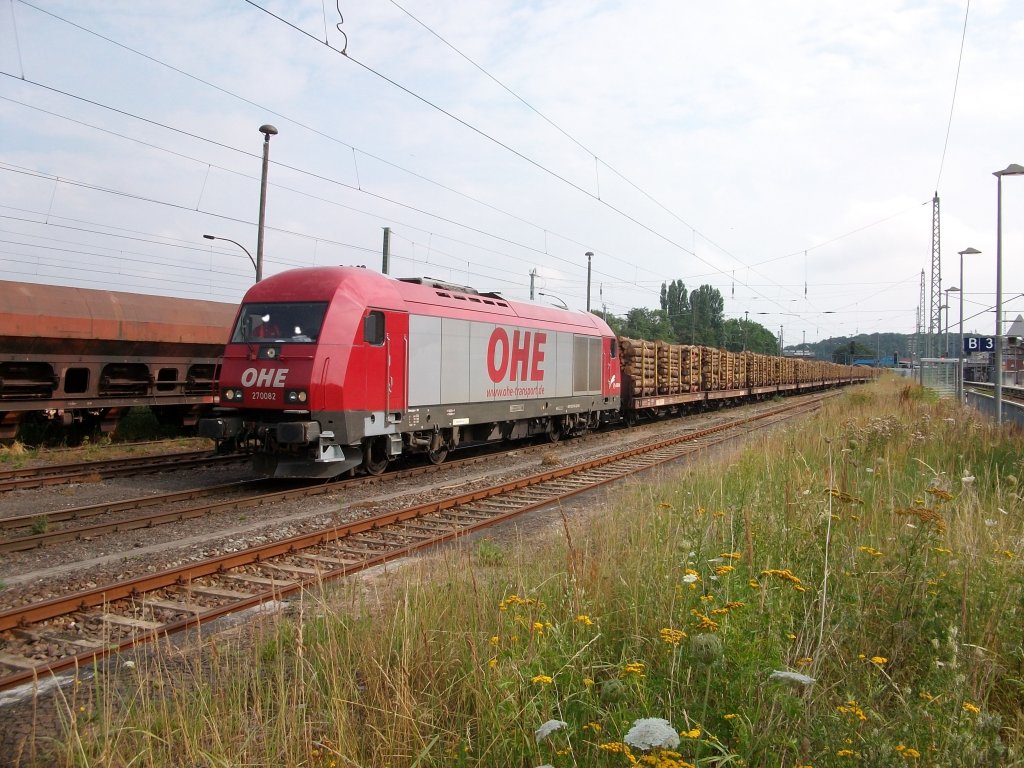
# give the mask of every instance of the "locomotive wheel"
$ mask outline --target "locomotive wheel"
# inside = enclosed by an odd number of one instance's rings
[[[547,430],[545,435],[546,439],[549,443],[555,443],[559,442],[562,436],[562,425],[560,420],[556,419],[551,419],[548,424]]]
[[[438,465],[442,464],[445,460],[448,454],[449,449],[448,449],[447,445],[443,445],[435,450],[427,450],[427,457],[431,464]]]
[[[365,441],[363,452],[364,456],[363,463],[363,467],[368,474],[377,476],[382,474],[387,467],[388,461],[386,449],[386,439],[381,437]]]

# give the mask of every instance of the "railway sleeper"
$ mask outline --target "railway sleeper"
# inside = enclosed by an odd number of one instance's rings
[[[0,664],[16,669],[23,670],[29,670],[34,669],[38,666],[38,662],[32,660],[25,657],[6,653],[0,653]]]

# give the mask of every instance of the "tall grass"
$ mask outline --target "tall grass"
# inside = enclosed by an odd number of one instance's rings
[[[623,493],[613,510],[556,523],[546,544],[485,539],[414,561],[397,571],[324,594],[306,594],[292,620],[268,620],[233,639],[217,638],[202,657],[158,653],[65,706],[67,732],[53,748],[56,764],[138,766],[628,766],[959,766],[1022,765],[1024,682],[1022,440],[912,386],[885,381],[847,394],[815,417],[678,478],[656,484],[639,480]],[[646,749],[632,724],[647,717],[671,723],[670,735]]]

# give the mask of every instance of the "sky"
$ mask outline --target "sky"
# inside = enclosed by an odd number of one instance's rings
[[[279,130],[269,141],[263,275],[303,266],[349,264],[380,270],[384,227],[391,231],[391,275],[426,276],[528,300],[532,275],[536,301],[585,310],[590,256],[590,306],[622,317],[631,307],[658,307],[661,283],[710,284],[723,293],[726,317],[755,319],[791,344],[859,333],[914,332],[925,273],[925,325],[932,319],[933,196],[939,194],[941,271],[941,327],[958,325],[959,250],[981,250],[963,258],[965,332],[995,332],[998,171],[1024,159],[1024,4],[1014,0],[772,0],[631,0],[360,0],[123,0],[0,0],[0,279],[239,302],[254,279],[260,192],[265,123]],[[1005,323],[1024,311],[1024,176],[1002,177],[1002,292]]]

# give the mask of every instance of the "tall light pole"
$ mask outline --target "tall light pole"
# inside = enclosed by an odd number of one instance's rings
[[[565,302],[559,297],[553,294],[538,291],[537,295],[553,299],[559,302],[560,308],[567,310],[569,309]]]
[[[950,320],[949,315],[951,307],[948,294],[952,292],[960,293],[960,288],[956,286],[952,286],[945,289],[946,297],[946,318],[945,357],[950,357],[951,355],[949,344],[949,336]]]
[[[585,253],[587,260],[587,290],[586,311],[589,313],[591,309],[591,264],[594,253],[589,251]]]
[[[1002,296],[1001,245],[1002,236],[1001,217],[1001,184],[1003,176],[1024,175],[1024,166],[1017,164],[1010,164],[1006,169],[992,173],[997,177],[997,241],[996,264],[996,323],[995,358],[995,381],[994,394],[996,417],[997,424],[1001,424],[1002,416],[1002,343],[1003,339],[1002,324]]]
[[[964,295],[965,289],[963,269],[963,255],[977,255],[982,252],[972,247],[966,249],[959,252],[960,258],[960,291],[959,330],[958,374],[957,394],[959,402],[963,403],[964,363],[964,334],[963,329],[964,307]]]
[[[270,136],[278,134],[278,130],[272,125],[266,124],[260,127],[259,131],[264,134],[261,185],[258,226],[256,266],[256,282],[261,281],[263,272],[264,235],[267,182],[269,159],[269,148]]]
[[[940,325],[938,329],[940,336],[943,334],[943,329],[941,321],[941,314],[942,310],[946,310],[946,324],[945,337],[943,340],[943,345],[941,357],[948,357],[948,314],[949,310],[948,299],[948,292],[947,294],[947,299],[946,303],[940,304],[939,309]]]
[[[204,234],[202,238],[210,240],[221,240],[233,243],[244,251],[249,258],[253,265],[257,270],[257,275],[260,273],[257,267],[257,263],[247,248],[238,242],[228,238],[220,237],[209,234]]]

